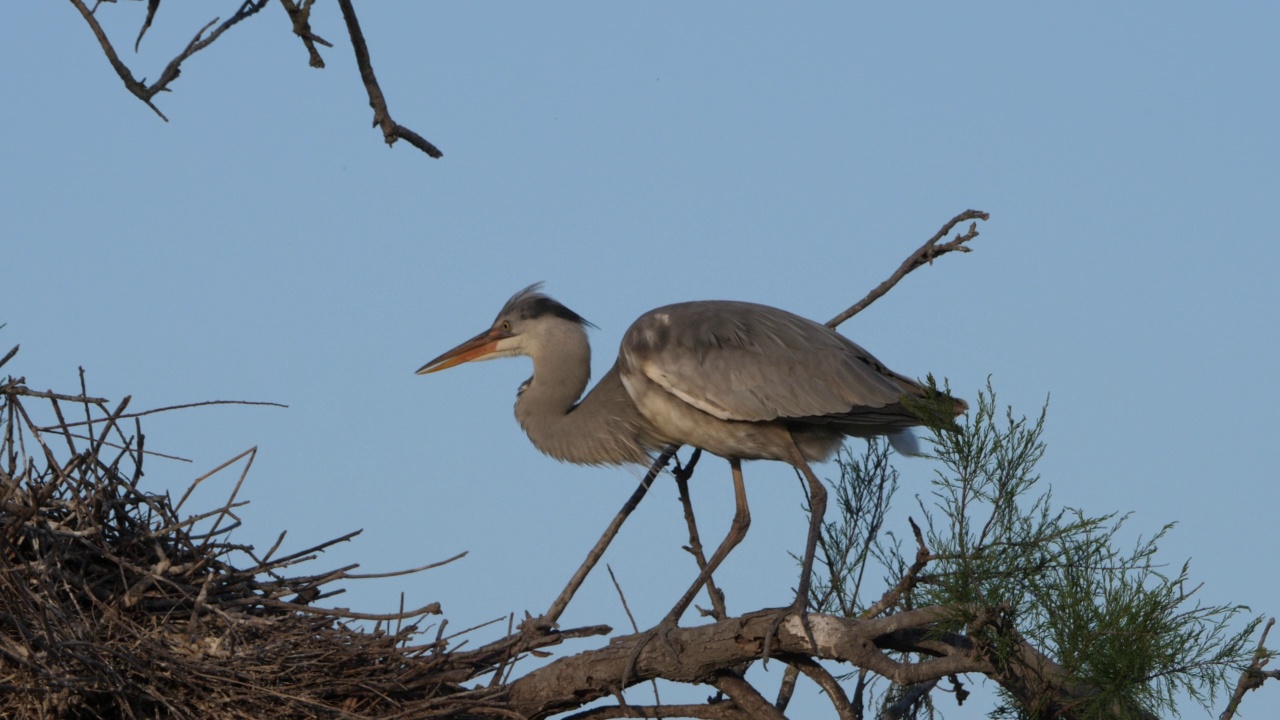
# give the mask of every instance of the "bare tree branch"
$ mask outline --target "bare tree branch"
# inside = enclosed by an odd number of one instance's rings
[[[916,557],[912,564],[892,588],[887,591],[878,601],[861,613],[859,617],[868,618],[878,616],[897,605],[902,599],[904,595],[908,593],[918,584],[921,572],[934,557],[930,552],[924,540],[921,529],[912,518],[908,518],[917,542],[917,552]]]
[[[292,24],[294,33],[302,40],[309,54],[309,63],[312,68],[322,69],[326,66],[316,47],[316,43],[332,48],[332,44],[312,32],[309,21],[310,13],[314,0],[303,0],[301,5],[291,0],[281,0],[281,3],[289,17]]]
[[[545,614],[536,620],[539,625],[549,628],[555,624],[590,571],[598,561],[629,515],[643,498],[658,475],[674,455],[678,447],[669,445],[654,461],[650,468],[635,490],[611,522],[579,568]]]
[[[135,53],[138,51],[141,41],[147,30],[151,25],[156,12],[159,8],[160,0],[147,0],[147,10],[145,18],[135,42]]]
[[[979,235],[975,222],[970,225],[968,231],[941,245],[937,244],[939,240],[948,235],[955,226],[969,220],[989,220],[989,214],[983,211],[967,210],[949,221],[929,240],[903,262],[893,274],[870,292],[861,300],[827,322],[826,327],[835,328],[859,312],[884,295],[908,274],[924,264],[931,264],[934,259],[952,251],[969,252],[971,249],[963,244]]]
[[[701,454],[701,450],[695,448],[687,465],[676,470],[673,474],[677,483],[678,492],[689,534],[689,545],[684,548],[694,556],[699,572],[703,571],[707,564],[703,547],[701,543],[689,492],[689,482]],[[712,577],[708,576],[705,587],[712,604],[712,610],[701,613],[717,620],[725,620],[728,616],[725,605],[723,591],[716,586]]]
[[[374,111],[373,125],[382,129],[386,143],[391,146],[399,139],[403,139],[434,158],[440,158],[443,154],[438,148],[413,131],[395,122],[389,112],[384,96],[373,71],[367,46],[358,22],[351,0],[338,0],[352,43],[362,80],[368,93],[370,105]]]
[[[218,17],[212,20],[200,29],[184,49],[168,63],[157,81],[149,85],[144,81],[137,80],[127,66],[122,62],[98,21],[94,12],[87,7],[82,0],[71,0],[92,30],[109,62],[129,91],[145,103],[160,117],[167,122],[168,118],[154,105],[152,99],[157,93],[168,90],[168,85],[180,75],[180,66],[188,58],[216,41],[224,32],[262,9],[269,0],[245,0],[237,12],[206,35],[210,28],[218,24]],[[143,27],[144,33],[154,11],[152,5]],[[142,33],[137,37],[140,43]]]
[[[130,92],[141,100],[167,123],[168,117],[153,103],[156,93],[168,90],[170,83],[180,75],[182,63],[196,53],[212,44],[227,30],[263,9],[270,0],[244,0],[237,11],[226,21],[219,23],[219,18],[215,18],[204,25],[180,52],[165,67],[156,81],[148,84],[144,78],[139,80],[120,57],[96,16],[100,2],[89,8],[85,0],[71,0],[93,32],[110,64]],[[433,144],[414,131],[394,121],[371,64],[369,51],[351,0],[338,0],[351,39],[356,61],[374,113],[374,126],[380,128],[388,145],[402,139],[434,158],[442,158],[442,152]],[[310,66],[323,69],[325,63],[316,45],[332,47],[331,43],[313,33],[309,16],[316,0],[279,0],[290,21],[292,30],[302,41],[308,52]],[[135,52],[153,22],[160,4],[159,0],[148,0],[146,11],[135,42]]]

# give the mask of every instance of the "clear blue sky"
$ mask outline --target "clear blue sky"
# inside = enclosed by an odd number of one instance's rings
[[[248,446],[259,446],[239,540],[265,547],[286,527],[294,550],[363,527],[365,534],[319,561],[383,572],[470,552],[469,558],[425,575],[352,585],[336,602],[373,612],[440,600],[453,628],[546,607],[634,485],[634,471],[563,466],[537,453],[510,415],[515,389],[530,371],[527,360],[466,366],[424,379],[415,368],[485,326],[510,293],[534,281],[595,323],[595,375],[608,368],[625,327],[644,310],[675,300],[721,298],[767,302],[823,321],[865,294],[951,215],[970,207],[993,213],[971,252],[922,269],[842,330],[908,376],[934,372],[971,400],[990,376],[1003,402],[1030,416],[1051,395],[1043,476],[1059,502],[1097,514],[1131,511],[1134,535],[1179,522],[1161,550],[1173,570],[1189,557],[1205,603],[1247,603],[1258,613],[1280,614],[1280,584],[1273,555],[1280,491],[1272,453],[1280,423],[1278,250],[1280,6],[1273,3],[963,4],[445,4],[385,0],[357,5],[394,118],[438,144],[447,155],[435,162],[404,144],[388,150],[374,129],[335,4],[319,3],[313,20],[330,68],[314,71],[276,4],[191,60],[159,105],[173,122],[163,123],[123,88],[70,3],[16,2],[1,27],[0,259],[4,280],[0,343],[24,347],[7,369],[39,388],[74,389],[82,365],[92,392],[147,407],[221,398],[282,401],[289,409],[214,408],[156,417],[147,424],[148,446],[195,462],[151,461],[148,489],[177,488]],[[788,602],[805,525],[800,488],[786,468],[755,462],[745,468],[755,524],[721,578],[733,613]],[[657,622],[694,575],[670,482],[654,490],[606,555],[642,624]],[[127,2],[101,10],[128,63],[150,78],[214,12],[228,16],[239,3],[164,4],[138,56],[130,50],[143,5]],[[693,489],[707,537],[719,538],[732,514],[727,464],[709,458]],[[606,573],[591,578],[563,622],[627,624]],[[929,462],[903,462],[904,501],[928,490]],[[1280,690],[1271,686],[1244,706],[1250,717],[1280,716]],[[218,503],[235,479],[226,475],[196,502]],[[942,697],[949,718],[980,717]]]

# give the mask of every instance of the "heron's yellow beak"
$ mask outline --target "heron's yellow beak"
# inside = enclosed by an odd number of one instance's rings
[[[511,333],[501,331],[495,328],[491,328],[468,340],[430,361],[416,371],[416,374],[429,374],[471,361],[481,359],[497,351],[497,345],[499,341],[511,337]]]

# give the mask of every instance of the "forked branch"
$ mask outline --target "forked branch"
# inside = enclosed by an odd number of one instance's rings
[[[929,240],[904,261],[893,274],[856,303],[827,322],[827,327],[835,328],[867,307],[885,294],[911,272],[925,264],[931,264],[934,259],[954,251],[970,253],[971,249],[964,244],[980,235],[975,222],[971,222],[967,231],[940,245],[937,243],[949,234],[959,224],[967,221],[988,220],[990,214],[977,210],[966,210],[949,221]]]
[[[108,61],[127,89],[167,122],[169,118],[155,105],[154,98],[160,92],[168,91],[172,82],[179,77],[184,62],[219,39],[223,33],[264,8],[270,0],[244,0],[234,14],[225,21],[215,18],[199,29],[182,51],[172,58],[154,82],[138,79],[122,59],[96,16],[101,2],[90,8],[85,0],[70,0],[92,31]],[[368,47],[350,0],[338,0],[349,33],[360,74],[374,112],[374,126],[381,128],[388,146],[401,138],[434,158],[442,157],[442,152],[433,144],[412,130],[395,122],[388,110],[386,100],[372,68]],[[333,47],[330,43],[313,32],[310,21],[315,0],[279,0],[289,19],[293,32],[305,45],[311,67],[322,68],[326,65],[317,46]],[[135,51],[152,23],[160,4],[160,0],[149,0],[135,43]]]
[[[218,25],[218,17],[212,20],[201,28],[183,50],[169,62],[157,80],[149,85],[135,78],[130,70],[120,59],[108,37],[96,18],[94,11],[88,8],[82,0],[70,0],[91,28],[109,62],[128,90],[151,108],[166,123],[168,119],[151,100],[157,93],[168,90],[168,85],[179,76],[181,64],[191,56],[213,43],[227,30],[259,11],[267,4],[268,0],[246,0],[237,11],[226,21]],[[139,35],[138,43],[149,24],[157,4],[151,5]],[[212,32],[207,32],[216,24]]]

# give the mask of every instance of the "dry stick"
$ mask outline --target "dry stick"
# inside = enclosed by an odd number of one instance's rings
[[[865,619],[874,617],[887,611],[899,603],[904,595],[912,590],[919,582],[920,574],[930,561],[936,558],[929,550],[923,538],[922,531],[910,516],[908,519],[918,544],[916,557],[912,564],[894,586],[890,589],[875,603],[858,616]]]
[[[76,442],[70,433],[65,429],[60,433],[67,442],[67,449],[73,461],[83,456],[76,450]],[[63,406],[59,405],[57,397],[51,397],[49,403],[54,409],[54,416],[64,428],[68,420],[63,417]],[[12,406],[9,411],[13,411]]]
[[[223,519],[229,515],[239,521],[239,518],[234,516],[230,511],[239,492],[256,457],[257,445],[247,451],[248,457],[240,475],[230,495],[224,508],[225,512],[214,521],[212,528],[208,531],[206,540],[204,544],[206,547],[215,535]]]
[[[639,633],[638,626],[626,600],[625,595],[617,580],[616,576],[609,565],[605,564],[608,573],[622,604],[624,610],[626,614],[634,632]]]
[[[929,240],[903,262],[901,266],[887,279],[871,291],[861,300],[827,322],[826,326],[833,329],[864,309],[884,295],[908,274],[924,264],[931,264],[934,259],[952,251],[967,252],[972,250],[963,244],[978,236],[976,223],[972,223],[968,231],[941,245],[937,245],[939,240],[949,234],[954,227],[960,223],[971,220],[989,220],[989,213],[977,210],[967,210],[949,221]]]
[[[185,409],[215,405],[234,405],[267,406],[287,409],[289,405],[268,401],[222,400],[214,400],[180,404],[141,411],[133,413],[121,413],[115,419],[139,418],[147,415],[181,409]],[[94,420],[89,420],[57,426],[57,429],[75,427],[83,425],[92,425],[93,423],[104,422],[106,418]],[[59,399],[81,402],[106,403],[105,399],[73,397],[59,397]],[[54,396],[52,394],[43,394],[31,392],[21,394],[25,394],[40,397]],[[53,428],[40,428],[47,431]]]
[[[701,453],[701,449],[695,448],[688,464],[674,473],[677,484],[679,496],[688,528],[690,545],[686,548],[694,557],[700,573],[705,569],[707,562],[704,554],[688,489],[688,484]],[[712,577],[708,576],[705,587],[712,604],[711,616],[717,620],[725,620],[728,616],[722,591],[715,585]]]
[[[145,451],[144,455],[187,463],[195,462],[188,458],[154,451]],[[73,433],[64,433],[65,437],[86,440],[94,441],[92,436]],[[124,446],[107,441],[103,441],[99,443],[103,447],[114,449],[124,449]],[[45,428],[36,428],[43,430],[58,430],[58,427],[47,427]],[[73,423],[76,425],[81,425],[86,423]]]
[[[312,32],[309,22],[310,11],[314,0],[307,0],[300,6],[291,0],[280,0],[291,21],[295,35],[301,38],[309,54],[309,63],[311,67],[321,69],[326,66],[316,47],[316,43],[332,48],[332,44]]]
[[[395,122],[390,115],[386,102],[371,65],[368,49],[357,19],[351,0],[338,0],[352,43],[361,77],[369,96],[369,103],[374,112],[373,126],[382,128],[385,141],[388,145],[393,145],[397,139],[404,139],[433,158],[440,158],[443,154],[437,147],[413,131]]]
[[[545,627],[549,627],[555,624],[590,571],[598,561],[626,519],[643,498],[656,478],[675,454],[678,446],[669,445],[659,454],[636,489],[619,511],[568,583],[544,615],[538,618],[539,624]]]
[[[174,512],[179,512],[185,502],[196,488],[201,482],[240,460],[251,453],[256,453],[256,446],[235,456],[195,479],[184,492],[179,501],[174,507]]]
[[[92,457],[98,457],[102,447],[111,445],[106,441],[112,430],[116,429],[119,416],[121,415],[132,400],[131,396],[126,395],[113,412],[106,409],[105,403],[98,403],[99,409],[106,413],[99,435],[95,438],[90,438],[90,447],[86,450]]]
[[[414,568],[405,570],[395,571],[380,573],[344,574],[343,579],[373,579],[394,577],[416,573],[442,566],[455,561],[464,557],[468,554],[468,551],[463,551],[450,558]]]
[[[80,0],[71,0],[72,4],[77,8],[92,30],[109,62],[129,91],[144,102],[162,119],[168,122],[167,118],[151,101],[147,86],[134,78],[130,70],[119,58],[107,36],[97,21],[93,12]]]
[[[640,631],[638,626],[626,600],[625,595],[611,567],[606,563],[606,568],[630,623],[634,633],[639,633]],[[660,698],[659,689],[655,678],[651,680],[654,697],[655,705],[661,707],[662,703]]]
[[[152,99],[157,93],[168,90],[168,84],[179,76],[181,63],[192,55],[210,45],[224,32],[248,17],[259,12],[269,0],[245,0],[236,13],[206,36],[206,32],[218,22],[218,17],[202,27],[183,50],[168,63],[157,81],[149,85],[136,79],[130,70],[120,59],[92,11],[80,0],[71,0],[91,28],[109,62],[129,91],[145,103],[162,119],[168,122],[168,118],[153,104]]]
[[[331,617],[357,620],[388,621],[441,614],[441,607],[438,602],[434,602],[420,608],[408,612],[386,613],[381,614],[355,612],[345,608],[336,608],[330,609],[320,608],[268,598],[247,598],[243,601],[233,601],[222,603],[227,607],[259,604],[264,607],[288,610],[316,615],[327,618]]]
[[[6,364],[9,360],[13,358],[19,350],[20,345],[16,345],[2,357],[0,357],[0,367]]]

